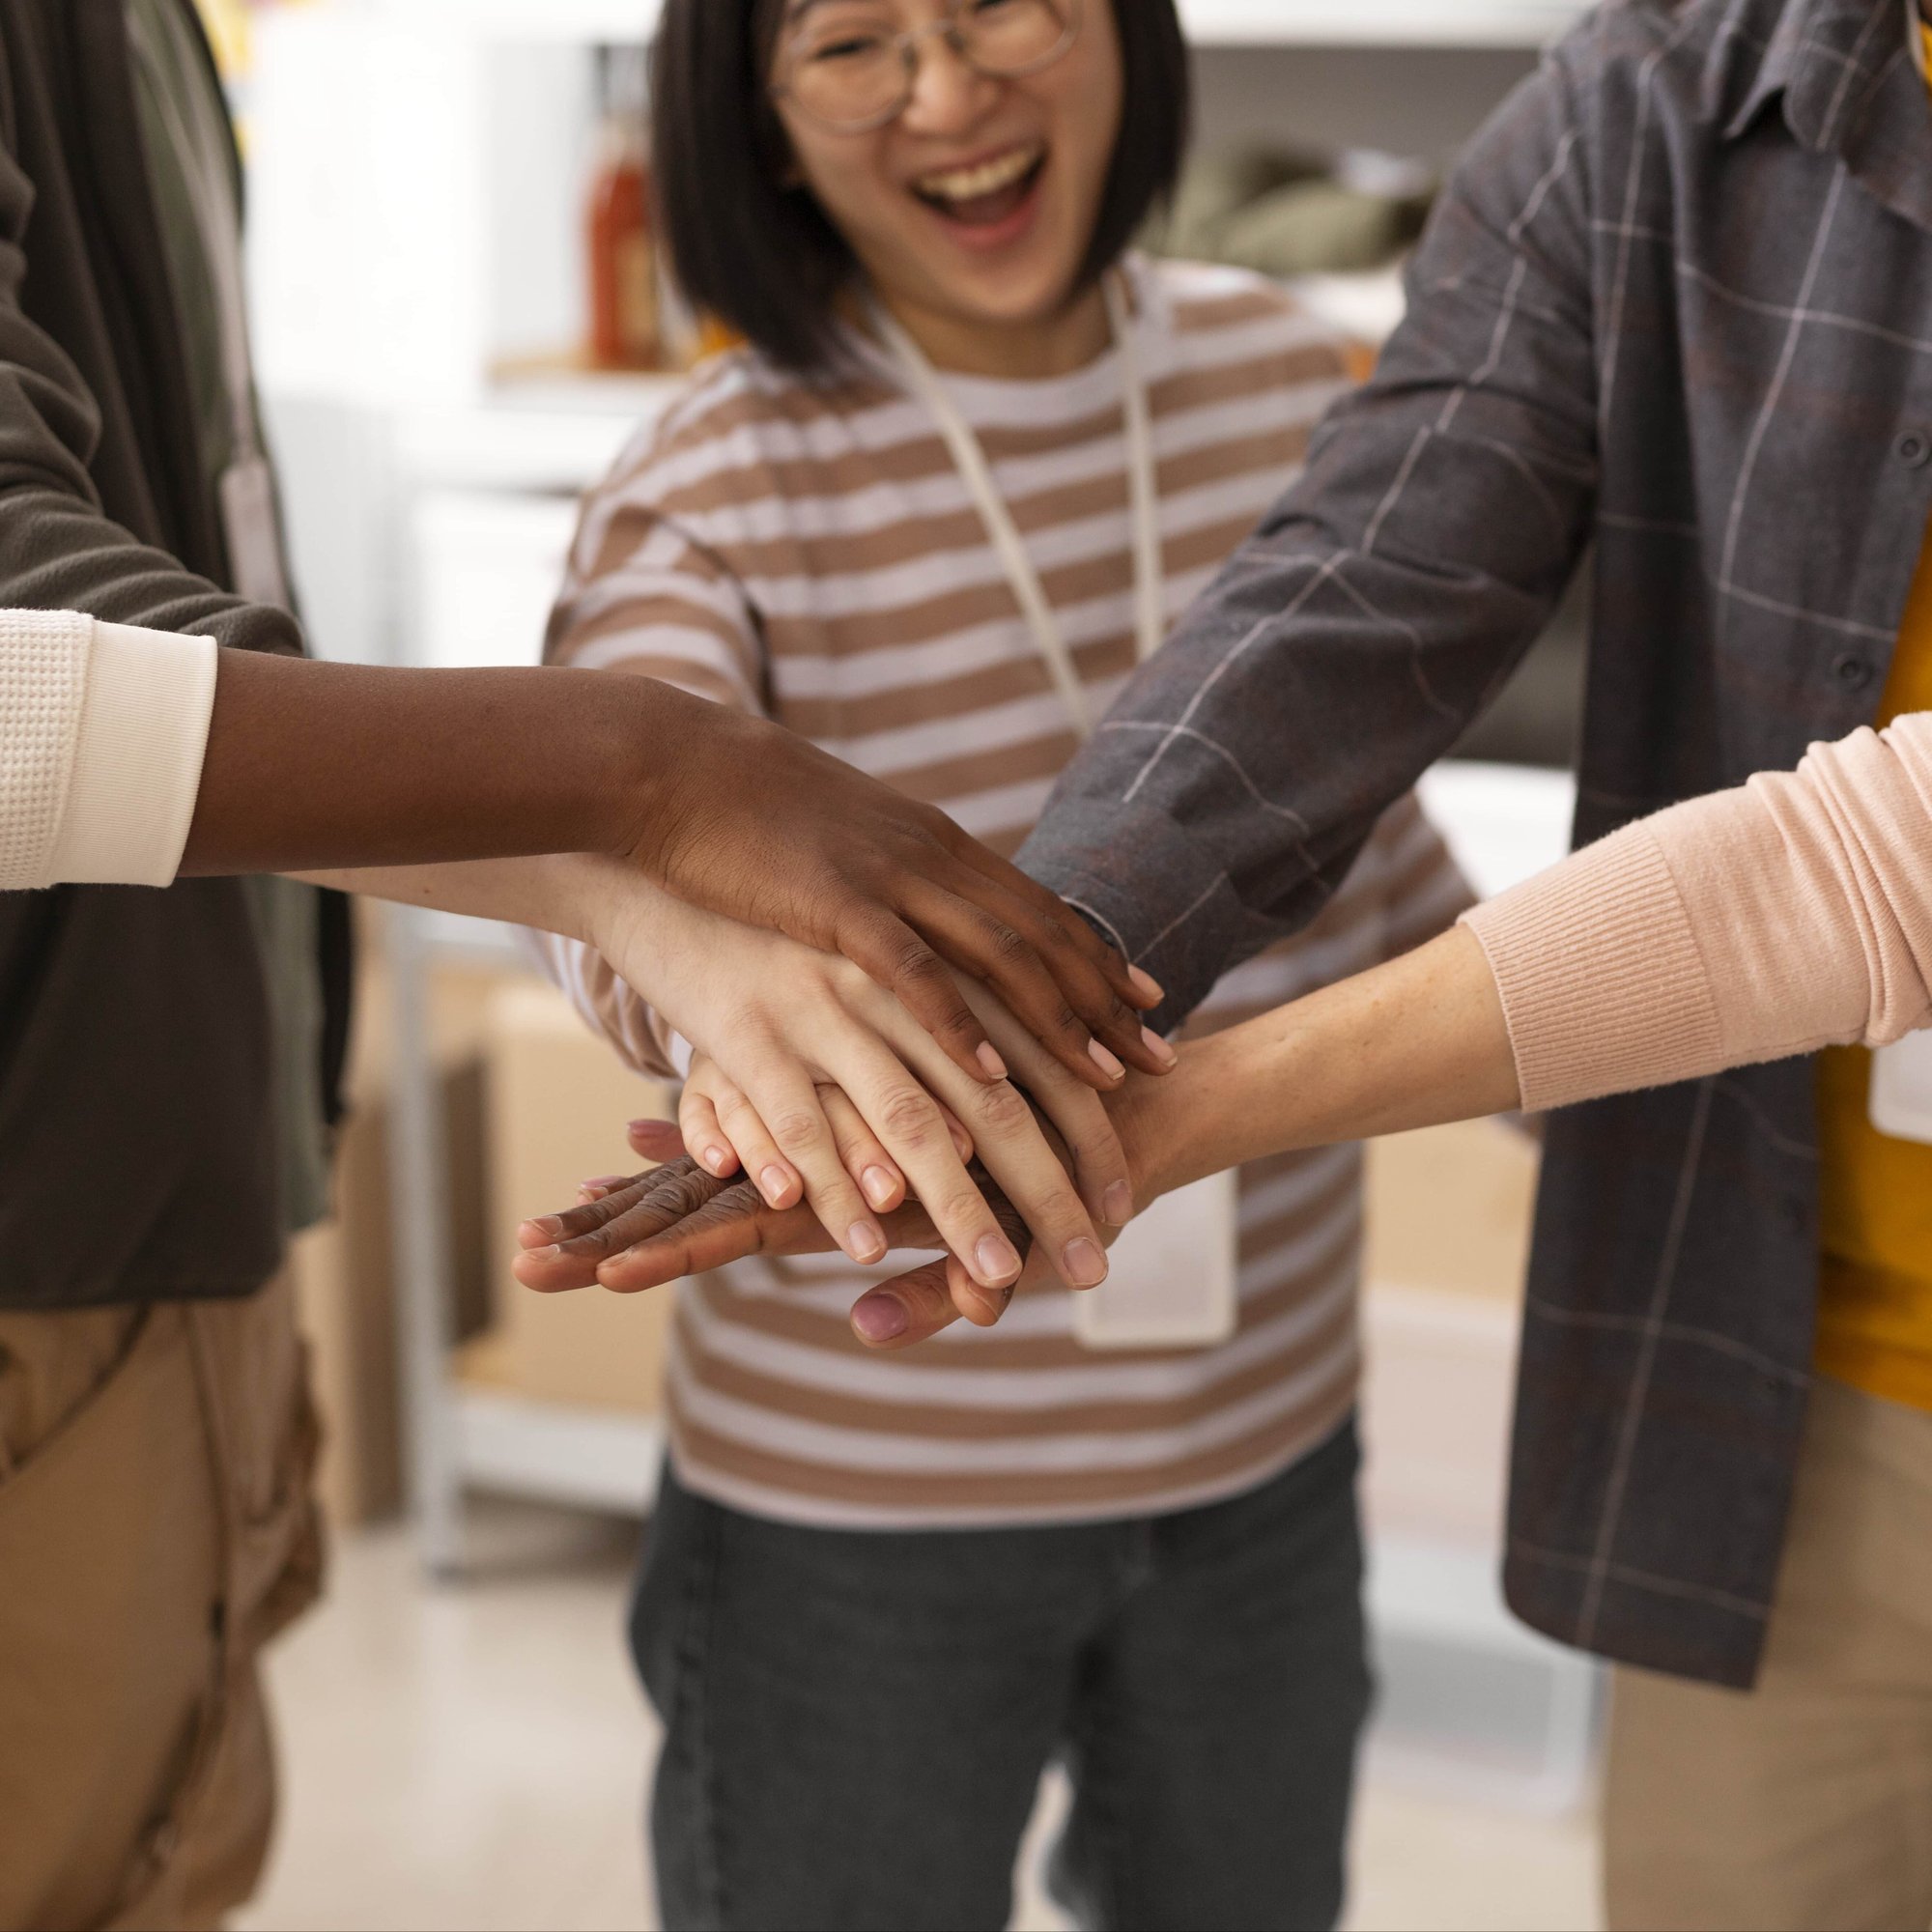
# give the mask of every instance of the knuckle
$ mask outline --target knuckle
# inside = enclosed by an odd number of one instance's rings
[[[939,1202],[930,1208],[934,1216],[942,1225],[968,1231],[967,1237],[975,1241],[986,1233],[998,1233],[997,1225],[989,1217],[983,1197],[969,1182],[941,1189]]]
[[[938,958],[925,944],[915,936],[908,936],[897,943],[894,955],[894,978],[899,981],[925,982],[944,976],[944,970]]]
[[[985,935],[989,951],[1000,966],[1009,969],[1031,964],[1034,958],[1034,949],[1031,942],[1011,924],[1002,921],[989,921]]]
[[[819,1122],[810,1115],[801,1110],[780,1111],[768,1124],[770,1134],[781,1150],[790,1154],[808,1151],[816,1144],[819,1136]]]
[[[925,1146],[944,1129],[938,1112],[929,1096],[916,1088],[903,1087],[891,1090],[881,1099],[878,1121],[886,1133],[902,1144],[918,1150]]]
[[[1015,1134],[1032,1123],[1032,1113],[1027,1101],[1010,1082],[1001,1082],[983,1090],[975,1102],[976,1123],[998,1138]]]

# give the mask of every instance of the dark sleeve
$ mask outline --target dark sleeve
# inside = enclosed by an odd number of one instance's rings
[[[1506,101],[1456,170],[1407,273],[1408,314],[1365,390],[1339,406],[1315,438],[1305,472],[1218,576],[1062,778],[1019,863],[1079,907],[1169,990],[1161,1025],[1184,1016],[1230,965],[1308,923],[1339,884],[1380,814],[1481,713],[1550,615],[1583,551],[1598,475],[1587,159],[1566,61],[1574,41]]]
[[[243,602],[135,536],[105,513],[89,469],[102,431],[99,407],[70,354],[22,306],[32,237],[67,233],[75,251],[82,246],[70,207],[49,205],[36,225],[37,187],[20,162],[13,50],[0,41],[0,608],[79,611],[105,620],[213,637],[221,643],[258,649],[300,651],[300,630],[289,613]],[[78,261],[42,264],[37,286],[67,292],[87,286],[86,267]],[[135,133],[125,127],[110,138],[131,141]]]

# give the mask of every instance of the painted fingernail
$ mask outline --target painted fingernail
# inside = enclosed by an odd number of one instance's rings
[[[1003,1059],[990,1043],[982,1042],[977,1050],[976,1056],[980,1066],[992,1080],[1003,1080],[1009,1077],[1009,1070]]]
[[[727,1172],[732,1157],[724,1148],[713,1146],[706,1149],[702,1157],[704,1165],[714,1174],[722,1176]]]
[[[883,1167],[874,1164],[865,1171],[862,1183],[867,1197],[875,1207],[884,1208],[892,1202],[896,1192],[895,1178]]]
[[[1128,977],[1130,982],[1140,996],[1153,1004],[1164,1002],[1164,991],[1160,984],[1143,970],[1137,967],[1130,967]]]
[[[1118,1181],[1109,1185],[1102,1195],[1102,1215],[1111,1226],[1123,1227],[1133,1218],[1133,1199],[1131,1189],[1125,1181]]]
[[[1016,1274],[1021,1266],[1020,1258],[1010,1243],[1002,1236],[989,1235],[980,1238],[974,1251],[978,1278],[982,1286],[993,1287]]]
[[[781,1198],[789,1187],[789,1176],[781,1168],[774,1164],[763,1170],[759,1178],[760,1188],[768,1203],[775,1208],[781,1206]]]
[[[1096,1038],[1089,1042],[1089,1055],[1110,1079],[1118,1081],[1124,1078],[1126,1069],[1121,1061]]]
[[[882,1232],[876,1224],[862,1221],[852,1225],[847,1235],[847,1252],[854,1260],[866,1264],[876,1262],[885,1254],[887,1245]]]
[[[1108,1268],[1105,1255],[1095,1242],[1080,1236],[1066,1245],[1064,1257],[1068,1279],[1075,1287],[1090,1288],[1096,1286],[1106,1278]]]
[[[1151,1029],[1145,1026],[1142,1030],[1143,1042],[1160,1065],[1170,1068],[1178,1063],[1178,1055],[1169,1042]]]
[[[852,1316],[853,1325],[865,1340],[875,1344],[891,1341],[904,1334],[910,1325],[907,1311],[897,1297],[884,1293],[865,1296],[855,1305]]]

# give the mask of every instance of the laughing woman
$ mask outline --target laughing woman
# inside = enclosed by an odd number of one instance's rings
[[[998,1331],[885,1360],[846,1327],[866,1242],[822,1262],[743,1262],[686,1292],[669,1373],[670,1457],[635,1612],[635,1652],[668,1732],[652,1815],[663,1916],[669,1926],[1003,1926],[1014,1860],[1044,1766],[1065,1760],[1076,1794],[1053,1882],[1087,1923],[1321,1927],[1337,1918],[1353,1753],[1367,1701],[1354,1481],[1359,1155],[1345,1148],[1263,1162],[1179,1208],[1182,1264],[1114,1251],[1114,1287],[1134,1287],[1138,1327],[1094,1325],[1068,1293],[1029,1297]],[[735,326],[749,345],[712,363],[590,500],[550,641],[554,662],[648,675],[777,720],[1013,851],[1086,729],[1301,464],[1312,425],[1345,382],[1343,345],[1256,277],[1127,256],[1125,242],[1174,179],[1184,138],[1186,54],[1169,0],[668,0],[656,59],[658,176],[676,271],[692,298]],[[1252,961],[1221,992],[1211,1024],[1238,1018],[1434,936],[1466,902],[1447,854],[1411,801],[1385,820],[1323,919],[1295,948]],[[560,948],[558,977],[634,1059],[666,1068],[676,1043],[593,953]],[[898,1198],[892,1166],[829,1095],[848,1164],[881,1208]],[[753,1122],[724,1119],[753,1176],[784,1169]],[[1107,1264],[1091,1240],[1056,1253],[1063,1279],[1091,1282]],[[779,941],[769,970],[778,987],[795,963]],[[701,1060],[691,1091],[721,1092]]]

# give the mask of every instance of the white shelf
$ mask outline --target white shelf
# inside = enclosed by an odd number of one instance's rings
[[[1355,0],[1346,7],[1335,0],[1179,0],[1183,21],[1192,40],[1207,45],[1381,45],[1512,48],[1539,47],[1575,21],[1584,11],[1583,0]],[[445,25],[486,38],[545,42],[622,43],[648,38],[657,17],[657,0],[366,0],[385,16]]]
[[[399,412],[396,421],[396,456],[412,482],[479,489],[578,493],[602,480],[629,440],[655,417],[677,391],[680,379],[666,377],[546,384],[539,390],[506,391],[482,404],[422,408]]]
[[[1180,0],[1181,17],[1191,40],[1203,45],[1267,45],[1398,46],[1455,48],[1532,48],[1542,46],[1576,21],[1586,10],[1581,0],[1357,0],[1343,6],[1335,0]]]
[[[536,42],[621,44],[647,39],[654,30],[659,11],[658,0],[363,0],[364,9],[387,19],[464,32],[479,38]]]
[[[658,1417],[601,1410],[457,1383],[453,1396],[457,1441],[457,1464],[463,1479],[482,1489],[636,1516],[649,1512],[663,1455],[664,1428]]]

